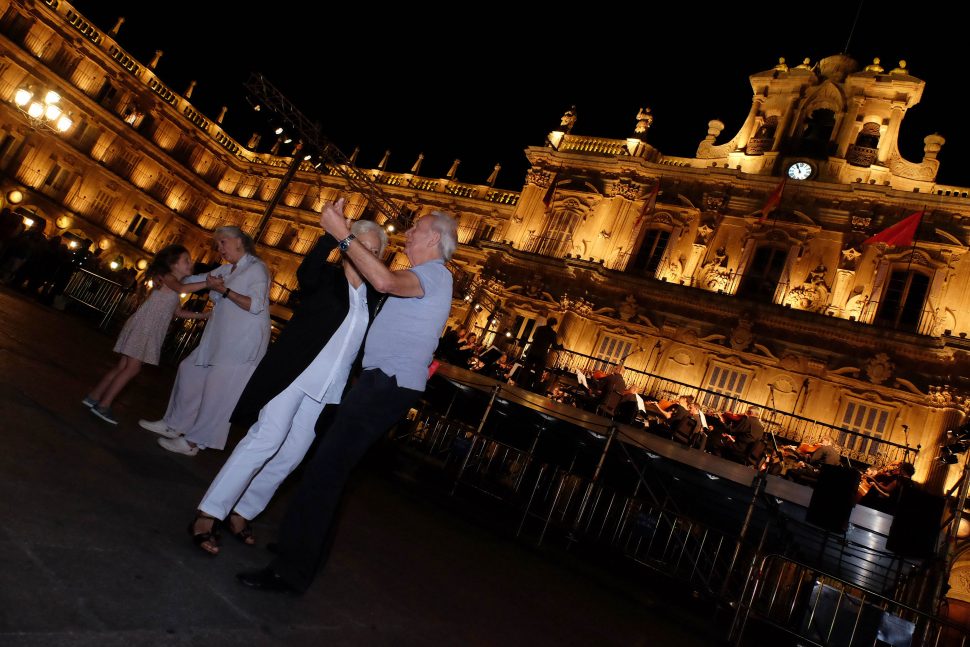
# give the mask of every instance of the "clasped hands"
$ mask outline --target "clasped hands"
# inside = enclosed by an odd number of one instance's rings
[[[331,235],[338,240],[346,238],[350,231],[351,220],[345,217],[344,213],[345,203],[345,198],[340,198],[334,202],[327,204],[321,212],[320,223],[327,233]]]
[[[221,293],[225,291],[225,282],[223,277],[210,274],[207,274],[205,281],[206,285],[211,291]]]

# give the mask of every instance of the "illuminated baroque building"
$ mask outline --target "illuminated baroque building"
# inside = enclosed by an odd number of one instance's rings
[[[649,373],[896,443],[921,446],[916,477],[939,492],[957,473],[936,460],[944,432],[966,416],[970,310],[970,262],[965,255],[970,215],[968,189],[936,184],[941,136],[927,135],[922,161],[903,160],[896,143],[905,113],[920,100],[925,85],[901,63],[895,69],[859,65],[842,55],[794,66],[780,65],[749,77],[754,95],[747,119],[732,137],[714,120],[693,158],[669,157],[649,144],[650,110],[640,110],[625,141],[572,135],[577,115],[570,109],[544,144],[525,150],[531,166],[520,193],[499,189],[456,181],[457,162],[445,178],[422,178],[419,159],[407,174],[388,172],[385,159],[376,169],[362,169],[411,215],[445,209],[460,216],[460,247],[453,265],[460,281],[451,321],[485,330],[487,340],[520,349],[537,323],[556,315],[566,349],[607,363],[625,359],[633,384]],[[211,260],[210,231],[230,223],[260,235],[261,253],[274,274],[274,309],[282,315],[299,260],[321,234],[317,213],[347,186],[340,175],[313,160],[255,152],[256,136],[243,145],[214,120],[192,107],[192,86],[179,95],[153,72],[161,52],[147,65],[128,55],[115,39],[121,22],[107,34],[63,1],[0,0],[0,167],[4,199],[19,191],[24,199],[14,206],[39,221],[47,235],[70,233],[105,249],[105,257],[136,265],[165,245],[180,241],[199,260]],[[35,101],[45,90],[56,90],[71,126],[61,133],[26,114],[17,90],[28,90]],[[901,249],[861,241],[917,211],[925,210],[915,244]],[[842,438],[845,452],[871,463],[877,444]],[[361,195],[350,198],[352,215],[381,218]],[[783,188],[776,209],[764,207]]]

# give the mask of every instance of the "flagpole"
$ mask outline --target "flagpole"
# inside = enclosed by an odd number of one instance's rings
[[[917,225],[913,240],[910,257],[907,267],[907,273],[910,272],[919,239],[919,233],[925,214],[926,208],[925,203],[921,208],[921,214],[919,222]]]

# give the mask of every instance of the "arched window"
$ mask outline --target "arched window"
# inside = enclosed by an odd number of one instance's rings
[[[645,233],[632,265],[632,269],[650,276],[654,276],[664,255],[670,236],[670,232],[663,229],[649,229]]]
[[[556,211],[549,219],[543,234],[535,240],[533,248],[535,253],[558,258],[562,258],[572,247],[572,235],[580,216],[571,210],[563,209]]]
[[[892,272],[878,307],[875,317],[876,324],[916,333],[923,312],[930,281],[930,277],[920,272],[909,270],[897,270]]]
[[[835,115],[833,111],[828,109],[816,109],[805,119],[799,149],[800,154],[812,156],[823,157],[828,154],[830,141],[835,124]]]
[[[757,249],[744,272],[737,294],[739,296],[761,301],[772,302],[787,260],[788,250],[772,245],[761,245]]]

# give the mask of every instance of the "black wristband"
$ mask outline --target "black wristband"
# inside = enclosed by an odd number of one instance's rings
[[[229,288],[226,288],[226,289],[222,294],[223,297],[228,298],[231,291]]]

